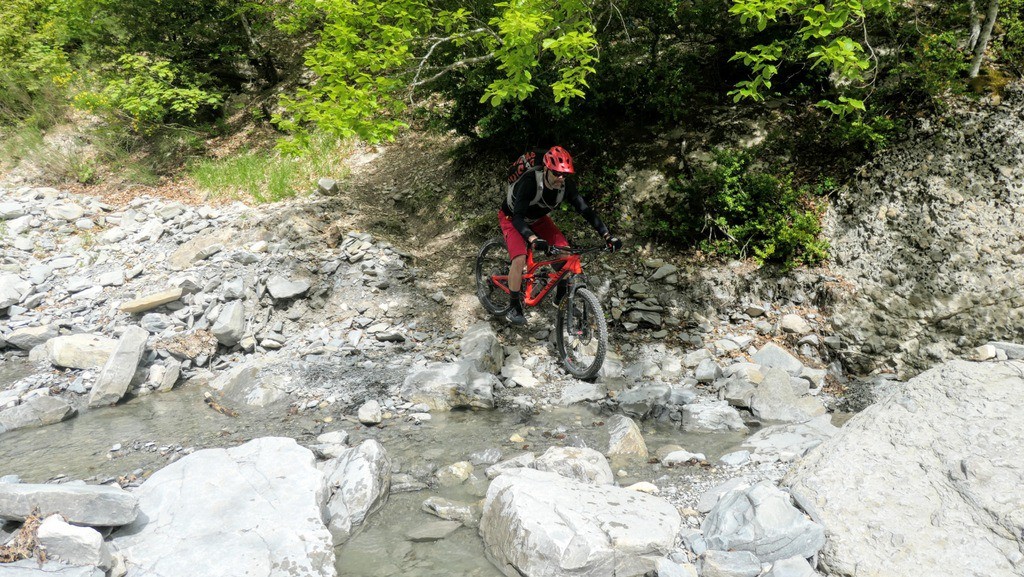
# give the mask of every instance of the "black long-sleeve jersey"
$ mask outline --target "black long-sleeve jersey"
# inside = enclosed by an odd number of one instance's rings
[[[558,207],[561,202],[568,202],[602,237],[609,232],[607,227],[579,193],[575,181],[566,179],[562,189],[554,189],[547,187],[540,170],[536,173],[531,172],[523,175],[511,188],[502,205],[502,212],[511,218],[513,226],[520,232],[524,239],[528,239],[534,233],[529,226]],[[540,195],[537,189],[541,189]]]

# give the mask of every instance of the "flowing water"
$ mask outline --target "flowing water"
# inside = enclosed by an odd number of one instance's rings
[[[604,418],[581,407],[534,413],[510,413],[496,410],[439,413],[421,424],[393,418],[382,427],[365,428],[344,415],[327,412],[288,415],[283,409],[243,410],[234,418],[216,412],[205,404],[202,387],[180,387],[168,393],[138,397],[113,407],[85,410],[70,420],[45,427],[16,430],[0,435],[0,475],[15,474],[25,482],[41,482],[62,478],[102,482],[137,475],[139,479],[196,449],[232,446],[261,436],[290,436],[302,444],[312,444],[319,433],[341,429],[349,431],[351,445],[372,437],[382,442],[398,471],[428,480],[436,469],[469,458],[474,452],[499,449],[505,459],[526,450],[539,453],[552,445],[587,446],[601,451],[608,446]],[[477,529],[464,527],[437,542],[411,542],[406,534],[412,529],[438,519],[420,509],[425,499],[435,495],[467,503],[479,502],[486,490],[485,466],[476,466],[475,481],[451,488],[438,487],[392,495],[381,513],[371,518],[358,534],[337,550],[339,574],[356,577],[467,575],[485,577],[502,575],[486,558]],[[745,436],[738,434],[684,434],[676,429],[645,425],[644,435],[651,450],[668,443],[681,445],[692,452],[705,452],[710,461],[736,447]],[[613,463],[622,485],[641,480],[652,480],[657,476],[656,465],[633,463]],[[9,382],[31,371],[29,366],[7,363],[0,367],[0,376]],[[514,434],[523,437],[523,442],[510,442]]]

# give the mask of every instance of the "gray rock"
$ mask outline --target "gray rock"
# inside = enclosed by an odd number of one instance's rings
[[[18,304],[28,294],[32,287],[30,283],[13,274],[0,274],[0,309],[4,309],[13,305]]]
[[[466,503],[457,502],[437,496],[432,496],[425,500],[422,505],[422,510],[445,520],[452,521],[456,521],[468,527],[475,527],[479,526],[479,522],[480,512],[471,505]]]
[[[778,368],[772,368],[767,371],[764,379],[750,397],[750,409],[755,416],[761,419],[773,421],[803,422],[815,417],[823,414],[827,411],[818,398],[809,396],[798,396],[794,390],[789,374]],[[802,381],[805,391],[807,383]]]
[[[222,295],[225,300],[233,300],[242,298],[245,294],[245,284],[244,279],[240,277],[237,277],[226,282],[225,282]]]
[[[706,456],[702,453],[694,453],[684,450],[674,450],[665,455],[660,459],[662,463],[667,466],[673,466],[695,462],[702,462],[706,461]]]
[[[686,432],[746,431],[747,428],[737,410],[724,401],[717,402],[703,402],[690,404],[683,406],[682,426]]]
[[[383,446],[375,440],[368,440],[344,452],[338,457],[324,463],[321,467],[327,477],[327,485],[330,490],[330,497],[327,505],[328,525],[335,546],[343,543],[359,529],[367,518],[381,509],[386,503],[390,493],[391,475],[391,462]]]
[[[807,518],[791,504],[789,495],[781,491],[768,481],[763,481],[747,489],[734,490],[720,498],[702,523],[701,528],[710,549],[725,551],[749,551],[762,561],[770,562],[798,555],[805,558],[813,556],[825,544],[825,533],[823,527]]]
[[[135,521],[139,511],[139,497],[116,487],[96,485],[53,484],[0,484],[0,518],[22,522],[37,509],[43,517],[58,513],[70,523],[92,526],[121,526]]]
[[[456,530],[462,527],[462,523],[455,521],[435,521],[421,524],[413,528],[406,533],[406,537],[413,542],[429,542],[441,540],[448,536]]]
[[[370,400],[361,405],[358,411],[358,418],[359,422],[365,425],[375,425],[380,423],[383,419],[381,406],[377,400]]]
[[[1006,354],[1006,358],[1011,360],[1024,359],[1024,344],[1021,344],[1009,342],[990,342],[986,343],[998,350],[1002,351]]]
[[[666,385],[648,385],[626,390],[619,393],[615,398],[619,405],[620,410],[626,415],[636,419],[642,419],[649,415],[656,407],[665,406],[670,395],[670,387]]]
[[[323,195],[330,196],[336,195],[339,190],[337,182],[333,179],[326,177],[324,177],[319,179],[317,184],[318,192]]]
[[[211,331],[221,345],[231,347],[238,343],[244,335],[246,320],[245,306],[243,301],[235,300],[225,304],[213,325]]]
[[[835,435],[840,430],[831,424],[831,415],[822,415],[803,423],[775,425],[763,428],[743,442],[743,446],[749,448],[753,451],[753,458],[757,461],[777,461],[788,462],[793,461],[805,455],[811,450]]]
[[[99,275],[97,281],[99,285],[104,287],[111,286],[122,286],[125,281],[124,270],[115,270]]]
[[[747,551],[722,551],[713,549],[707,551],[698,559],[697,567],[701,577],[757,577],[761,572],[761,565],[757,557]]]
[[[87,565],[96,566],[105,570],[112,566],[112,560],[110,550],[99,531],[89,527],[79,527],[68,524],[60,515],[55,514],[45,518],[38,528],[37,537],[39,544],[45,549],[48,558],[55,558],[69,564],[78,566]]]
[[[779,368],[794,376],[798,376],[803,368],[803,363],[784,349],[773,343],[768,343],[753,355],[753,360],[757,363],[766,368]]]
[[[172,390],[181,374],[181,363],[174,359],[165,359],[162,364],[155,364],[151,366],[148,381],[153,389],[160,392],[166,392]]]
[[[276,274],[270,277],[267,282],[267,290],[275,300],[280,300],[292,298],[302,295],[308,291],[311,286],[309,282],[305,279],[291,280],[284,276]]]
[[[84,277],[71,277],[65,284],[65,289],[69,292],[81,292],[86,289],[92,287],[94,284],[92,280]]]
[[[132,300],[121,305],[120,310],[130,313],[139,313],[151,310],[165,304],[179,300],[184,292],[179,286],[154,293],[149,294]]]
[[[694,565],[687,563],[682,564],[676,563],[666,558],[661,558],[656,563],[655,571],[658,577],[698,577],[697,569]]]
[[[656,281],[665,279],[670,276],[678,272],[678,267],[670,264],[665,264],[657,269],[651,276],[650,279],[652,281]]]
[[[21,217],[27,214],[25,210],[26,208],[24,203],[20,202],[11,202],[0,202],[0,220],[6,221]]]
[[[540,471],[552,472],[580,482],[597,485],[614,483],[614,476],[606,458],[600,453],[592,449],[582,447],[565,447],[551,446],[532,463],[531,467]]]
[[[260,361],[252,361],[247,363],[233,367],[218,376],[210,383],[210,387],[223,392],[224,399],[231,404],[240,403],[251,406],[263,407],[273,404],[286,398],[289,387],[293,386],[297,376],[290,372],[282,374],[273,370],[272,366]]]
[[[780,321],[780,325],[784,333],[794,333],[798,335],[805,335],[810,333],[813,331],[813,327],[804,319],[798,315],[794,314],[785,314]]]
[[[610,458],[625,458],[648,459],[648,450],[642,434],[638,426],[633,420],[621,415],[613,415],[608,418],[607,425],[609,432],[609,447],[607,453]]]
[[[317,470],[312,453],[286,438],[260,438],[230,449],[208,449],[195,452],[157,471],[137,489],[140,511],[139,520],[112,535],[112,543],[128,559],[129,575],[192,575],[200,566],[205,577],[321,575],[335,575],[335,558],[330,534],[324,524],[323,514],[328,494],[324,474]]]
[[[472,361],[457,363],[434,363],[423,369],[410,371],[401,388],[401,396],[412,403],[424,403],[432,411],[447,411],[459,408],[493,408],[494,404],[493,393],[494,387],[501,384],[493,374],[478,371]]]
[[[755,391],[756,391],[757,385],[741,378],[731,378],[726,380],[723,387],[719,393],[721,398],[728,402],[729,405],[736,407],[748,408]]]
[[[689,383],[685,380],[683,386],[671,386],[669,393],[668,404],[676,406],[689,404],[694,402],[700,397],[694,385],[697,384],[691,379]]]
[[[475,465],[491,465],[500,461],[502,456],[502,451],[497,448],[490,448],[472,453],[469,457],[469,461]]]
[[[1024,446],[1024,430],[1017,424],[1024,408],[1024,361],[974,363],[954,361],[923,373],[889,392],[845,424],[841,432],[799,461],[782,482],[814,508],[829,532],[818,562],[825,574],[892,575],[983,575],[995,577],[1018,575],[1024,538],[1017,528],[1024,526],[1024,494],[1019,489],[1024,463],[1007,455],[1009,449]]]
[[[84,216],[85,212],[83,208],[76,204],[68,204],[63,203],[59,204],[51,204],[45,209],[46,214],[52,218],[67,221],[74,221]]]
[[[695,377],[698,382],[705,383],[710,383],[721,377],[723,373],[721,367],[711,358],[702,360],[695,370]]]
[[[114,404],[123,397],[129,386],[145,350],[149,333],[143,328],[136,326],[129,326],[120,339],[114,352],[103,367],[92,389],[88,404],[89,408]]]
[[[498,373],[504,363],[504,351],[502,346],[489,322],[478,322],[470,327],[463,336],[460,343],[462,357],[475,363],[478,370],[493,373]]]
[[[22,350],[30,350],[35,347],[44,344],[49,340],[58,336],[57,326],[49,325],[44,326],[28,327],[16,330],[6,336],[5,339],[7,343],[16,347]]]
[[[493,481],[487,491],[480,527],[487,557],[508,577],[527,575],[554,575],[638,577],[654,569],[657,561],[671,551],[682,520],[673,505],[657,497],[608,485],[585,484],[550,473],[528,469],[504,473]]]
[[[0,433],[21,428],[50,425],[73,417],[76,413],[76,409],[61,399],[44,395],[34,397],[19,405],[0,411]]]
[[[806,559],[799,556],[795,556],[790,558],[779,560],[773,563],[771,568],[768,572],[764,574],[764,577],[816,577],[817,574]]]
[[[735,451],[724,455],[720,457],[719,462],[725,465],[735,467],[741,466],[749,462],[751,455],[750,451],[742,450],[740,451]]]
[[[683,365],[690,369],[695,368],[703,361],[707,359],[713,359],[712,353],[706,349],[697,349],[699,350],[686,354],[683,358]]]
[[[347,445],[349,434],[345,431],[340,430],[324,433],[317,436],[317,443],[309,448],[314,451],[318,458],[331,459],[338,457],[349,449]]]
[[[502,474],[511,470],[531,467],[536,460],[536,455],[532,453],[524,453],[492,465],[485,470],[485,474],[489,479],[493,479]]]
[[[702,494],[695,508],[698,512],[706,514],[711,511],[721,498],[723,496],[736,490],[745,489],[751,486],[747,481],[741,478],[734,478],[713,487]]]
[[[149,313],[144,315],[140,320],[140,326],[152,334],[160,333],[174,324],[172,320],[168,315],[157,313]]]

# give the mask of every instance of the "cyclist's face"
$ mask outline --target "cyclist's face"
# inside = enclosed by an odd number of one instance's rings
[[[548,182],[554,188],[561,187],[564,183],[567,175],[568,174],[548,169],[546,171],[549,179]]]

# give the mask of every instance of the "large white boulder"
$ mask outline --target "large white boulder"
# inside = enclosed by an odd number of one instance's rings
[[[201,574],[205,577],[232,577],[243,575],[266,577],[334,577],[336,573],[332,539],[323,519],[329,490],[324,476],[316,467],[313,454],[289,438],[260,438],[230,449],[209,449],[198,451],[158,471],[138,488],[140,513],[137,520],[114,534],[113,543],[127,559],[128,577],[176,577]]]
[[[1024,462],[1019,459],[1024,437],[1024,362],[975,363],[955,361],[917,376],[850,420],[833,438],[824,442],[796,465],[784,480],[806,509],[812,509],[826,528],[827,541],[819,560],[827,574],[885,577],[932,575],[984,575],[988,577],[1019,576],[1024,570],[1024,493],[1020,487],[1024,474]]]
[[[586,484],[552,473],[528,469],[518,469],[501,474],[491,483],[486,496],[480,528],[488,558],[508,577],[531,577],[571,575],[575,577],[635,577],[654,570],[657,561],[671,551],[682,520],[673,505],[658,497],[609,485]]]
[[[344,451],[336,458],[328,460],[320,465],[327,478],[327,483],[331,494],[328,504],[328,523],[335,544],[340,544],[346,541],[363,522],[370,515],[381,509],[387,501],[391,485],[391,462],[383,446],[376,440],[368,439],[357,446]]]

